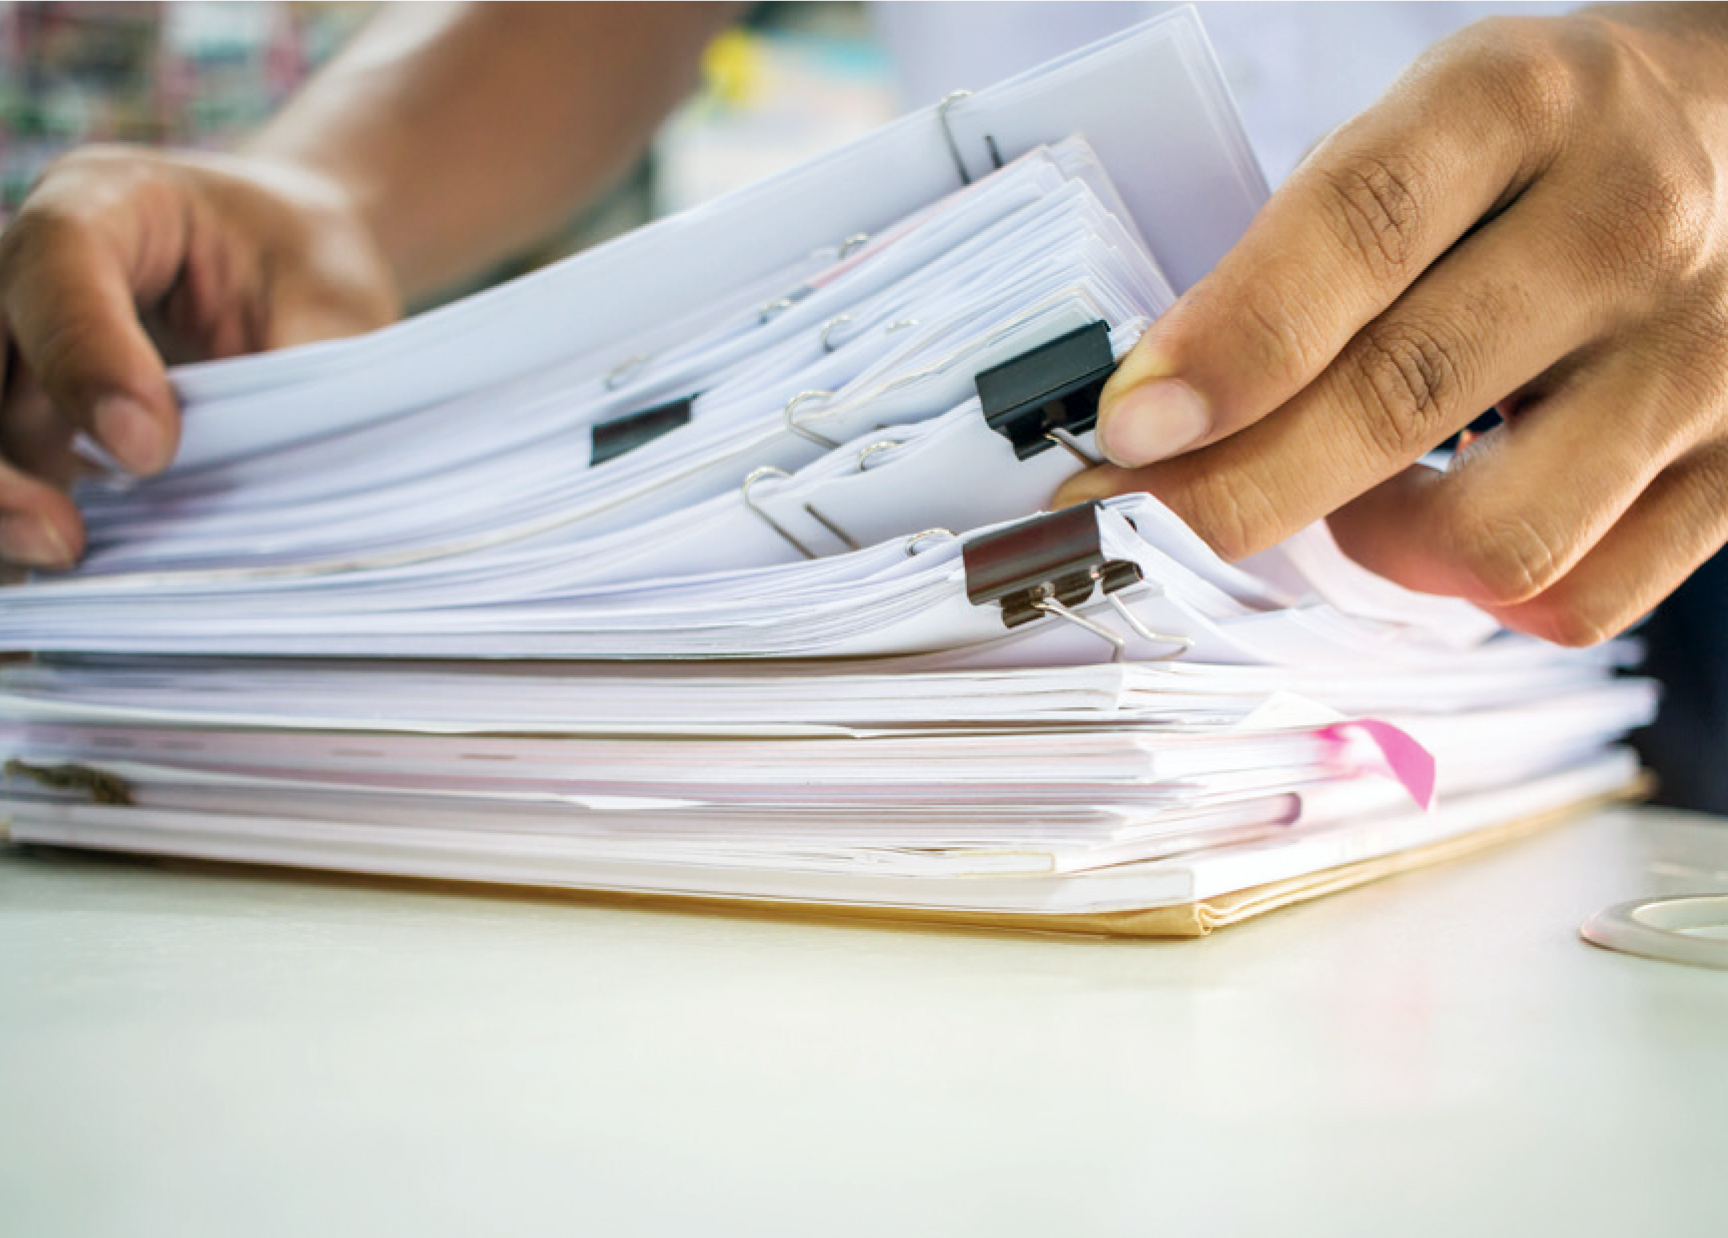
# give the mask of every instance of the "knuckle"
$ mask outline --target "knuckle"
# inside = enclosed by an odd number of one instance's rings
[[[66,246],[87,246],[108,218],[132,209],[138,198],[160,179],[156,170],[163,162],[161,156],[121,146],[93,145],[74,149],[53,159],[12,220],[0,232],[0,269],[28,262],[36,256],[61,252]]]
[[[28,203],[0,234],[0,288],[14,281],[23,267],[48,255],[84,246],[87,242],[87,225],[77,209],[55,201]]]
[[[1327,214],[1337,238],[1378,277],[1389,278],[1406,275],[1418,256],[1425,213],[1416,166],[1405,157],[1376,152],[1357,152],[1341,156],[1321,170]]]
[[[1474,54],[1465,63],[1463,87],[1488,102],[1509,125],[1530,137],[1558,138],[1575,115],[1579,98],[1577,65],[1581,48],[1571,47],[1553,22],[1539,19],[1503,17],[1481,22],[1474,29]]]
[[[1603,186],[1595,208],[1586,212],[1582,221],[1589,250],[1600,268],[1617,277],[1621,285],[1645,290],[1673,279],[1689,280],[1704,269],[1717,242],[1717,207],[1707,174],[1700,174],[1690,154],[1671,147],[1667,150],[1628,153],[1613,179]]]
[[[91,143],[73,148],[57,156],[47,164],[37,190],[38,197],[62,197],[60,190],[65,189],[72,195],[85,196],[94,185],[102,183],[124,183],[146,174],[165,159],[161,153],[142,148],[115,143]]]
[[[1371,324],[1358,335],[1349,368],[1356,376],[1367,415],[1360,426],[1370,445],[1383,457],[1404,460],[1420,455],[1445,436],[1447,413],[1456,402],[1462,382],[1461,346],[1448,335],[1411,321],[1389,320]]]
[[[1446,530],[1447,550],[1464,568],[1476,584],[1477,599],[1494,605],[1507,606],[1526,602],[1552,586],[1563,574],[1565,559],[1549,537],[1528,519],[1517,514],[1466,512],[1455,514]]]

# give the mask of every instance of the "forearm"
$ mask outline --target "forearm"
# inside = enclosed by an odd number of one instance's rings
[[[701,49],[739,10],[732,4],[517,4],[390,4],[247,146],[248,153],[287,161],[327,175],[343,188],[373,232],[407,301],[510,255],[548,232],[630,167],[665,115],[694,84]]]

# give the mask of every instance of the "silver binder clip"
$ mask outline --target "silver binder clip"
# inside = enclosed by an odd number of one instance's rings
[[[1175,657],[1193,646],[1189,637],[1157,633],[1146,626],[1116,594],[1143,581],[1139,566],[1131,561],[1105,559],[1098,519],[1099,504],[1093,502],[1037,516],[994,533],[971,539],[962,548],[968,600],[975,605],[999,605],[1005,627],[1012,629],[1049,615],[1075,624],[1112,644],[1114,660],[1120,660],[1129,645],[1126,636],[1076,611],[1100,589],[1135,634],[1152,643],[1176,645]]]

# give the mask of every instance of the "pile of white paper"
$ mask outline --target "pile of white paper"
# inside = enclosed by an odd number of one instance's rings
[[[1564,651],[1506,634],[1468,604],[1411,594],[1354,566],[1319,525],[1246,564],[1228,565],[1150,495],[1036,516],[1061,481],[1090,458],[1098,384],[1149,323],[1230,244],[1264,193],[1196,21],[1182,11],[1072,58],[929,112],[742,194],[374,336],[178,372],[188,411],[185,455],[164,478],[89,488],[90,559],[77,571],[9,590],[0,603],[0,646],[43,655],[0,672],[6,830],[18,840],[374,872],[1137,931],[1173,931],[1172,922],[1111,920],[1352,873],[1625,788],[1637,768],[1615,741],[1655,708],[1649,684],[1616,676],[1629,650]]]

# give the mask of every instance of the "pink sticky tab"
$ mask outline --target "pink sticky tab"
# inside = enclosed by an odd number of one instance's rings
[[[1386,722],[1370,719],[1360,719],[1334,724],[1321,729],[1318,733],[1321,737],[1338,744],[1349,762],[1385,775],[1399,782],[1423,811],[1430,810],[1433,804],[1437,764],[1433,755],[1406,732]]]

